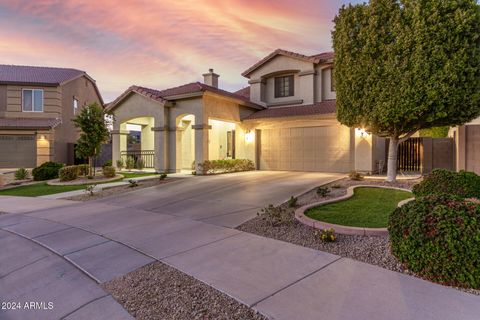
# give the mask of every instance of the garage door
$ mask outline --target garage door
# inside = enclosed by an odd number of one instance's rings
[[[261,170],[281,170],[304,171],[343,172],[348,172],[350,168],[350,129],[342,126],[324,126],[322,127],[286,128],[270,129],[265,129],[260,131],[259,144],[259,165]]]
[[[0,135],[0,168],[16,168],[20,167],[31,168],[36,166],[36,141],[34,135]]]

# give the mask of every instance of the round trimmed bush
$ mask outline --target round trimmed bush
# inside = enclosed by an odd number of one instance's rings
[[[102,169],[103,175],[107,178],[111,178],[115,177],[116,173],[116,171],[114,167],[112,166],[104,166]]]
[[[449,194],[458,196],[464,198],[480,198],[480,176],[472,172],[463,171],[457,172],[441,169],[434,169],[431,173],[424,177],[423,181],[413,187],[412,191],[416,197],[434,194]]]
[[[78,178],[79,170],[78,166],[74,165],[70,166],[68,166],[62,167],[59,171],[59,177],[60,181],[72,181]]]
[[[454,196],[443,194],[419,198],[395,210],[390,216],[388,229],[390,234],[391,248],[393,254],[412,271],[430,280],[445,284],[480,289],[480,205]]]
[[[46,162],[41,165],[37,167],[32,170],[32,175],[35,181],[40,181],[54,179],[58,178],[59,171],[64,165],[65,164],[54,162]]]

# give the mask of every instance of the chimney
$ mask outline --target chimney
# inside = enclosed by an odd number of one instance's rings
[[[218,81],[219,75],[213,72],[215,71],[211,68],[208,73],[203,74],[204,80],[204,84],[217,88],[218,88]]]

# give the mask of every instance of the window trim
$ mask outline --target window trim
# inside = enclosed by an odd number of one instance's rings
[[[73,115],[76,115],[78,111],[79,107],[79,99],[77,99],[74,95],[73,100]]]
[[[40,112],[44,112],[44,89],[36,88],[22,88],[22,96],[21,100],[22,112],[34,112],[38,113]],[[32,103],[32,110],[25,110],[24,107],[24,92],[27,91],[31,91],[32,93],[31,101]],[[35,110],[35,104],[34,106],[35,96],[35,91],[40,91],[42,95],[41,99],[42,103],[41,110]]]
[[[294,78],[295,78],[293,74],[286,74],[282,75],[276,76],[274,78],[274,98],[284,98],[291,97],[295,96],[294,84],[295,82]],[[291,79],[290,83],[289,84],[289,89],[287,94],[282,95],[281,92],[285,85],[282,79],[287,79],[285,78]],[[279,88],[277,88],[277,84],[279,79],[281,83]]]

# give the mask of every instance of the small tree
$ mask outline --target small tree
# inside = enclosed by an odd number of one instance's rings
[[[80,113],[72,120],[75,126],[81,130],[81,134],[77,142],[76,154],[79,157],[88,159],[90,175],[95,174],[93,167],[93,158],[98,155],[100,151],[102,143],[106,142],[109,138],[109,132],[107,126],[104,109],[97,104],[94,103],[81,109]]]
[[[337,98],[337,118],[341,123],[351,127],[361,127],[374,134],[390,139],[387,180],[395,182],[398,144],[419,130],[442,126],[462,125],[480,115],[480,10],[475,0],[372,0],[367,4],[343,6],[336,17],[333,35],[333,45],[335,53],[334,70]]]

